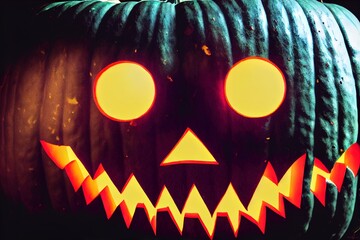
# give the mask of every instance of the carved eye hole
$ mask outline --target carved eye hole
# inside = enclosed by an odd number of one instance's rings
[[[286,85],[284,76],[278,67],[267,59],[256,57],[251,57],[240,61],[233,66],[229,71],[225,81],[225,95],[228,103],[234,111],[243,116],[250,118],[258,118],[268,116],[277,110],[282,103],[285,97]]]
[[[100,111],[107,117],[116,121],[130,121],[138,118],[147,113],[152,106],[155,98],[155,86],[154,81],[149,71],[137,63],[120,61],[121,62],[116,62],[104,68],[98,75],[95,81],[93,91],[95,102]]]

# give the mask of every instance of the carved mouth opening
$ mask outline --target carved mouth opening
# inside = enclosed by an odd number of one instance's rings
[[[211,213],[196,186],[192,185],[182,210],[178,209],[167,187],[164,185],[154,206],[133,173],[131,174],[121,192],[115,185],[101,164],[99,166],[94,176],[91,176],[70,146],[60,146],[41,141],[43,148],[52,161],[61,169],[65,170],[75,191],[82,188],[87,205],[100,195],[107,217],[110,218],[116,209],[120,207],[126,226],[130,227],[136,208],[144,208],[155,235],[156,233],[157,212],[168,212],[180,234],[182,234],[185,218],[198,218],[209,238],[213,237],[216,226],[217,217],[226,216],[236,238],[240,226],[241,218],[245,217],[256,225],[264,234],[266,225],[266,207],[282,217],[286,218],[284,199],[300,209],[303,184],[304,169],[306,158],[305,154],[296,160],[279,180],[270,162],[269,161],[247,207],[243,205],[231,182],[217,205],[215,211]],[[314,158],[314,163],[310,188],[315,197],[325,206],[326,187],[328,182],[332,182],[340,192],[347,168],[357,177],[360,164],[360,146],[356,143],[348,148],[335,163],[330,172],[319,159]]]

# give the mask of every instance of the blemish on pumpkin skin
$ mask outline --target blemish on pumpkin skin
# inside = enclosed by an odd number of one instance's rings
[[[31,117],[28,118],[27,123],[30,125],[34,125],[37,121],[37,119],[36,119],[31,116]]]
[[[344,80],[344,77],[341,77],[340,84],[342,84]]]
[[[78,103],[77,99],[76,98],[76,97],[72,98],[67,98],[67,102],[72,105],[77,105]]]
[[[174,81],[171,76],[168,76],[166,77],[168,81],[169,80],[171,82],[173,82]]]
[[[60,104],[57,104],[53,113],[56,117],[59,107],[60,109]],[[53,118],[54,120],[54,117]],[[55,120],[56,120],[56,119],[55,118]]]
[[[211,52],[209,48],[207,47],[209,46],[203,45],[202,48],[201,48],[206,55],[209,56],[211,55]]]

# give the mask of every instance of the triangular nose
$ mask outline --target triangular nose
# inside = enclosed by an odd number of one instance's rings
[[[163,161],[160,165],[161,166],[173,165],[178,164],[213,164],[217,165],[218,163],[206,147],[190,128],[188,127],[183,135],[168,155]]]

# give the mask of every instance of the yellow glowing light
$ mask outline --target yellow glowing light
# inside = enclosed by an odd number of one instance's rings
[[[338,160],[334,163],[333,168],[329,171],[325,166],[319,159],[315,158],[314,161],[313,171],[311,181],[310,190],[314,193],[315,197],[319,200],[321,204],[325,206],[326,202],[326,183],[329,182],[333,183],[337,188],[340,193],[342,186],[346,170],[350,170],[354,176],[357,176],[360,165],[360,148],[358,144],[354,144],[349,147],[347,151],[342,154]]]
[[[255,118],[264,117],[269,115],[276,111],[284,100],[286,88],[284,76],[278,67],[266,59],[255,57],[247,58],[239,62],[232,67],[228,73],[225,83],[225,94],[227,101],[233,110],[239,114],[251,118]]]
[[[195,185],[192,186],[181,212],[177,207],[169,191],[164,185],[155,206],[150,200],[142,187],[133,174],[131,174],[122,191],[120,192],[101,164],[92,178],[79,158],[75,154],[70,146],[58,146],[41,141],[43,148],[53,162],[60,168],[65,170],[75,191],[82,189],[88,205],[100,194],[108,219],[112,216],[115,210],[120,207],[126,226],[129,228],[137,208],[144,208],[154,233],[156,234],[157,212],[168,212],[171,218],[181,234],[183,230],[185,218],[197,218],[200,222],[210,239],[214,236],[218,216],[226,216],[236,237],[243,216],[258,226],[262,233],[265,233],[266,221],[266,207],[282,217],[286,217],[284,199],[286,199],[296,207],[301,208],[302,186],[306,155],[302,156],[293,163],[279,181],[272,166],[269,162],[259,182],[247,207],[243,205],[231,182],[212,214]],[[317,182],[311,186],[311,190],[319,201],[325,205],[326,181],[332,181],[340,190],[346,173],[342,169],[350,169],[357,176],[360,165],[360,147],[356,142],[334,163],[342,167],[335,167],[329,172],[317,158],[313,166],[319,170],[314,170],[312,180]]]
[[[190,128],[188,128],[175,146],[167,157],[162,161],[161,166],[171,165],[178,164],[218,164],[218,163],[206,147]]]
[[[155,86],[154,81],[150,73],[143,67],[137,63],[120,61],[122,62],[116,62],[103,69],[97,77],[94,86],[94,95],[95,101],[99,109],[104,115],[113,120],[120,121],[130,121],[138,118],[145,114],[151,107],[155,98]]]

